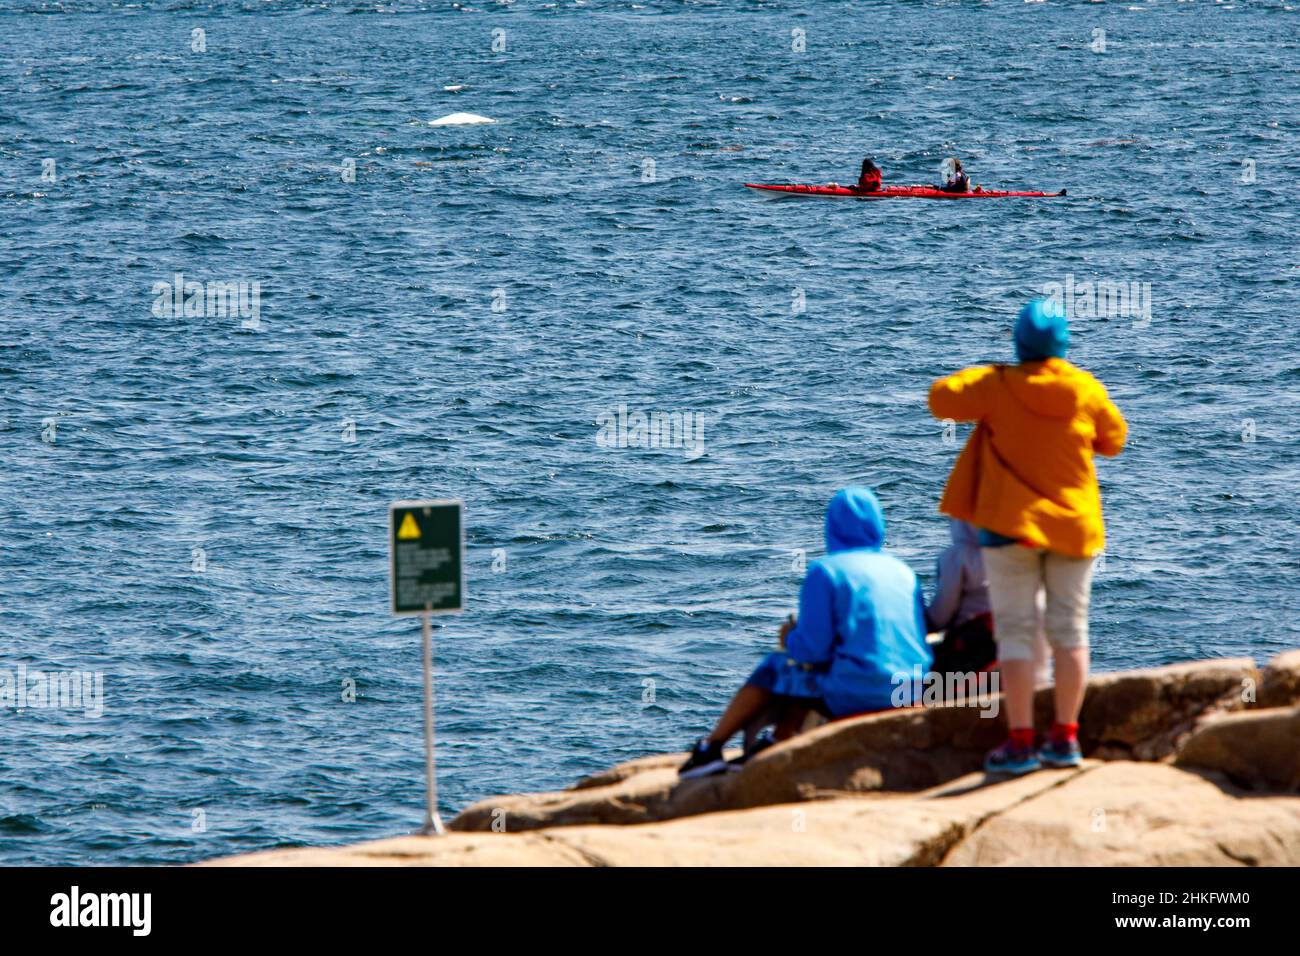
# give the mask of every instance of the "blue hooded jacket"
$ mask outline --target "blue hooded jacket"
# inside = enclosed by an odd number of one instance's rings
[[[892,696],[904,677],[911,681],[915,667],[928,672],[933,658],[927,644],[923,592],[913,572],[899,559],[881,551],[885,534],[884,516],[876,496],[867,488],[853,487],[838,491],[828,506],[826,517],[827,556],[810,563],[802,585],[797,626],[787,635],[786,649],[789,656],[804,663],[826,667],[820,682],[826,706],[836,716],[892,707]]]

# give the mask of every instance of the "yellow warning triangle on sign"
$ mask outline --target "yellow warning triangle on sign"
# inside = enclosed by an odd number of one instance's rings
[[[397,536],[399,540],[420,539],[420,531],[418,525],[411,512],[407,512],[399,528]]]

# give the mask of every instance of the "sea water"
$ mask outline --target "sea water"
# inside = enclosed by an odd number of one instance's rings
[[[711,722],[794,608],[803,568],[822,551],[822,509],[837,487],[875,486],[889,516],[888,544],[929,582],[948,533],[935,505],[967,429],[934,421],[924,403],[930,381],[967,364],[1011,359],[1010,322],[1025,299],[1070,288],[1074,360],[1101,378],[1132,425],[1124,455],[1099,463],[1110,537],[1093,596],[1094,665],[1110,670],[1216,656],[1267,657],[1296,644],[1300,233],[1300,14],[1295,3],[868,3],[706,2],[466,3],[352,0],[6,0],[0,12],[0,516],[0,671],[46,692],[0,710],[0,863],[175,863],[282,845],[341,843],[407,832],[421,822],[423,794],[420,625],[388,614],[387,503],[398,498],[459,497],[466,501],[468,610],[434,631],[442,814],[496,793],[555,788],[620,760],[684,747]],[[869,153],[892,183],[931,183],[952,154],[987,188],[1069,189],[1065,200],[764,203],[742,182],[851,182]],[[496,121],[429,125],[458,112]]]

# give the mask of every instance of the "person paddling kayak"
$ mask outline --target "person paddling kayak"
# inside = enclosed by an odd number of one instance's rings
[[[861,191],[875,192],[880,190],[882,185],[882,171],[874,163],[873,159],[869,157],[863,160],[860,176],[856,188]]]
[[[963,169],[961,161],[957,157],[952,157],[944,162],[945,178],[945,184],[937,188],[945,192],[967,193],[971,191],[971,183],[970,178]]]

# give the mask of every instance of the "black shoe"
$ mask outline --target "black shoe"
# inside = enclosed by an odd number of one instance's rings
[[[734,772],[740,771],[751,758],[777,743],[770,730],[763,730],[755,739],[752,745],[741,755],[727,762],[728,769]]]
[[[723,747],[721,743],[711,741],[704,736],[697,741],[691,751],[689,759],[678,769],[679,777],[686,779],[706,776],[722,772],[728,767],[723,755]]]

